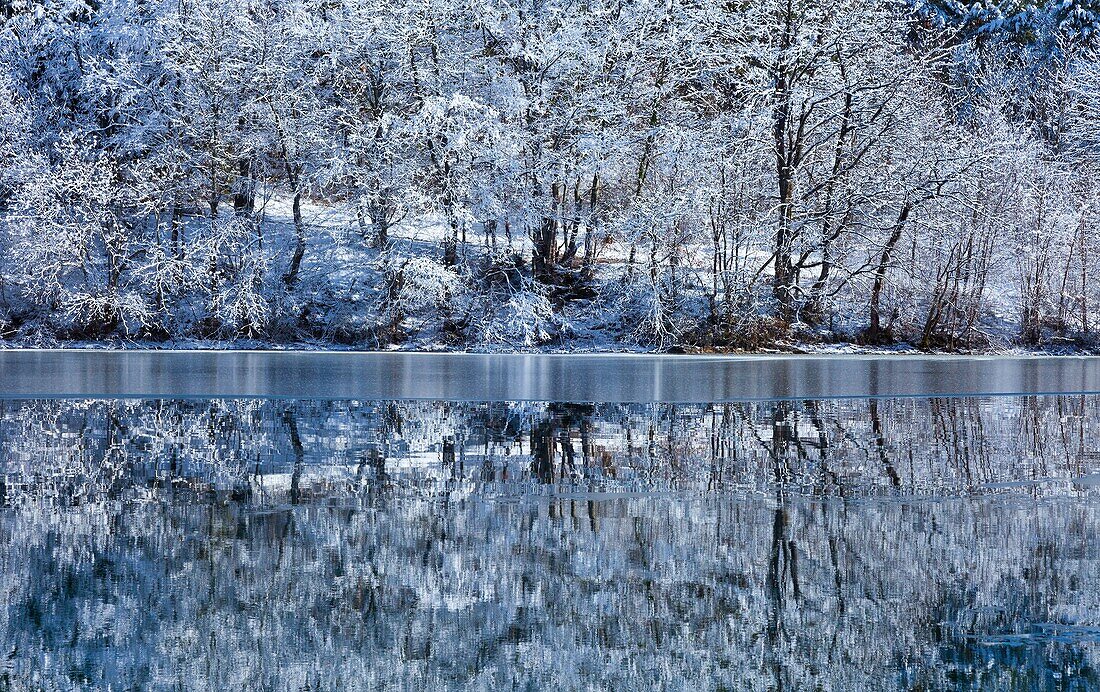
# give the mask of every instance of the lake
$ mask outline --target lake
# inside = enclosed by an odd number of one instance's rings
[[[281,689],[1082,690],[1100,687],[1100,398],[1100,361],[1081,358],[702,358],[630,356],[487,356],[400,354],[139,353],[12,351],[0,353],[0,547],[4,606],[0,620],[0,689]]]

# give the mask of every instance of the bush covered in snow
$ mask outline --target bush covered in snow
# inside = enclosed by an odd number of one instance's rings
[[[475,327],[474,343],[482,344],[490,347],[499,346],[514,348],[531,348],[546,344],[554,337],[558,326],[551,303],[546,297],[532,290],[522,290],[512,294],[502,305],[495,307],[485,321]]]

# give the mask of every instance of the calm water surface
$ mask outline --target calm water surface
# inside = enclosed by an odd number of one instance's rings
[[[1026,357],[843,355],[772,356],[766,355],[714,356],[619,354],[502,354],[363,352],[0,350],[0,398],[187,398],[402,399],[484,401],[514,400],[572,402],[713,402],[814,398],[1100,393],[1100,358],[1063,356]]]
[[[815,400],[712,404],[613,404],[235,399],[141,400],[11,400],[0,402],[0,646],[0,689],[587,689],[760,690],[1097,689],[1100,672],[1100,396]]]

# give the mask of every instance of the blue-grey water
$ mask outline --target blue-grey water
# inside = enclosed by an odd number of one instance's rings
[[[465,401],[313,398],[53,398],[0,400],[0,689],[126,689],[333,690],[339,689],[1006,690],[1097,689],[1100,679],[1100,398],[1090,394],[826,399],[676,403],[477,401],[475,389]]]
[[[380,352],[232,351],[0,350],[0,398],[84,397],[89,398],[161,398],[246,397],[317,399],[523,400],[527,401],[680,403],[814,398],[1100,393],[1100,357],[1049,356],[1045,357],[831,355],[793,356],[675,356],[632,354],[562,354],[550,355]]]

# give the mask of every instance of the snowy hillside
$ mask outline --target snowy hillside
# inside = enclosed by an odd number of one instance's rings
[[[1100,46],[1093,0],[959,2],[944,0],[767,0],[733,4],[694,0],[173,0],[8,0],[0,19],[0,346],[70,343],[143,344],[277,344],[322,347],[452,349],[752,349],[845,343],[955,350],[1092,348],[1098,342],[1100,249]]]

